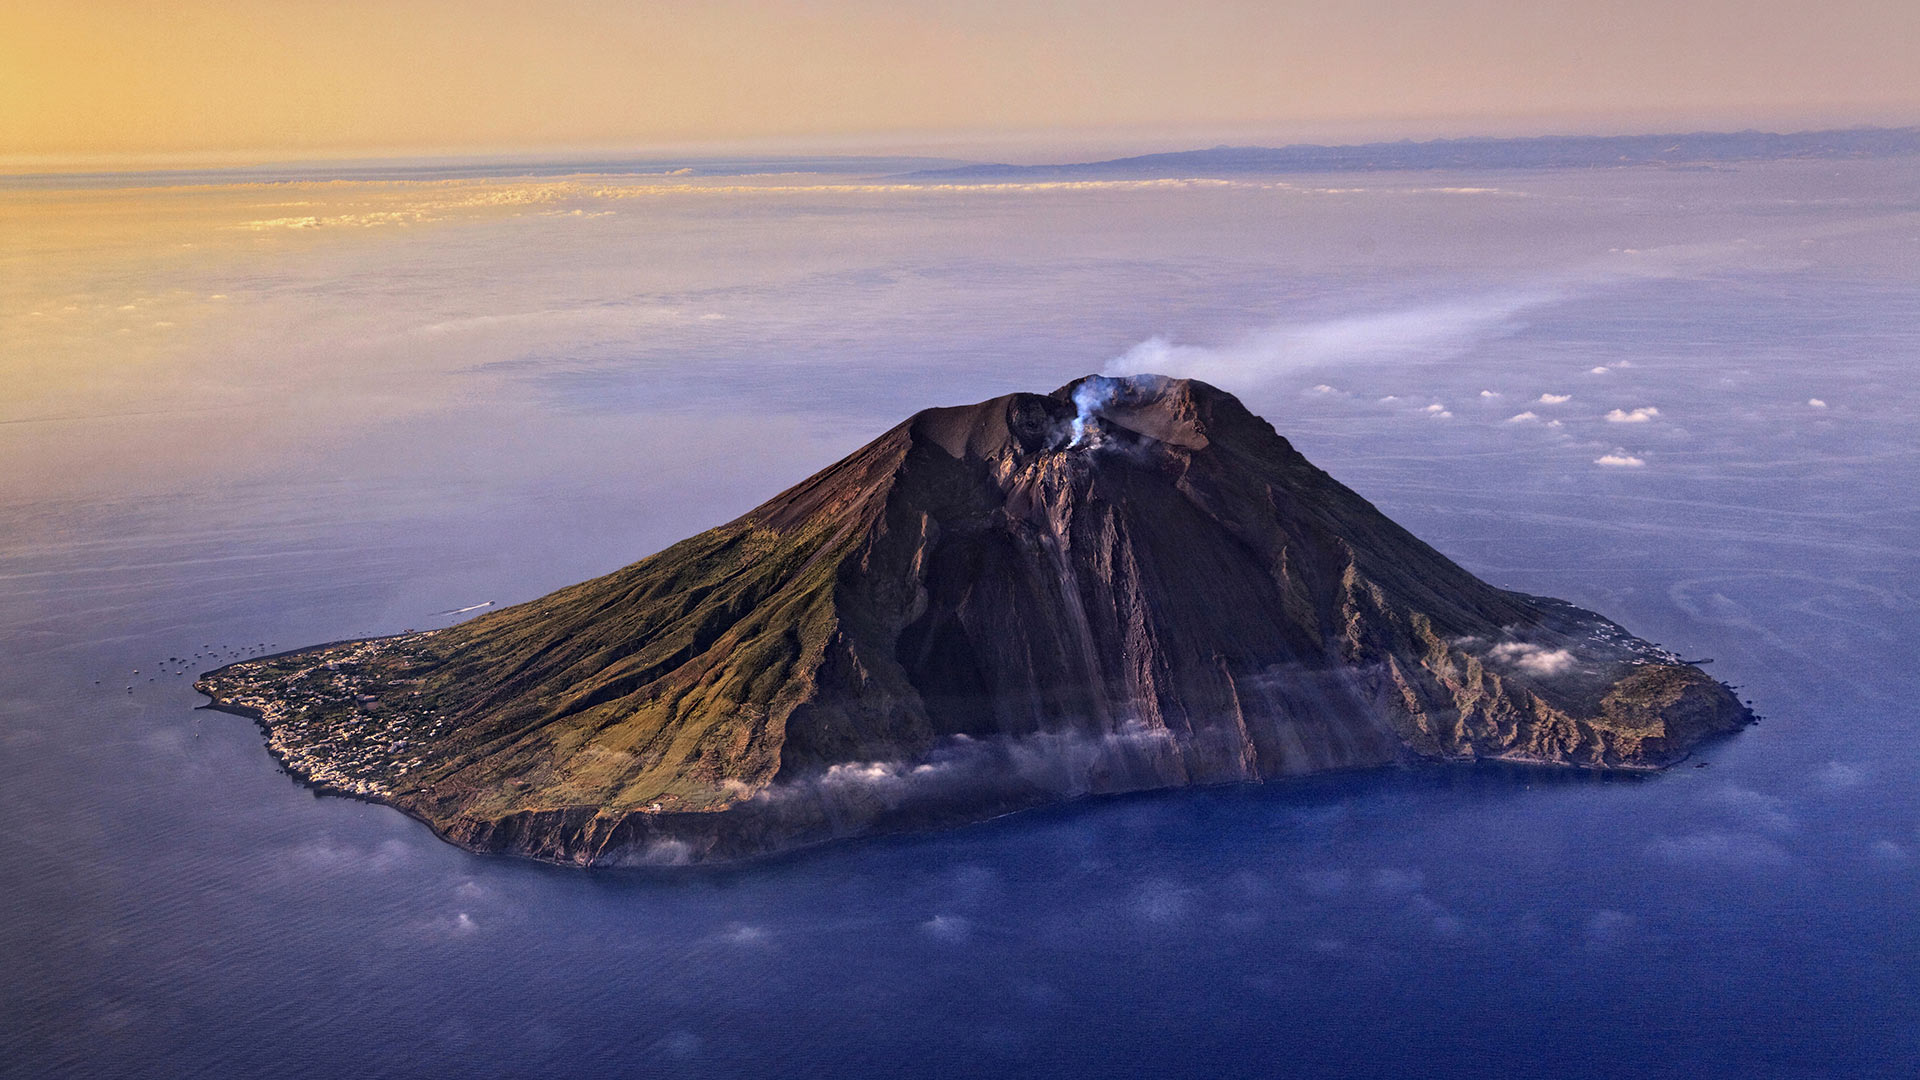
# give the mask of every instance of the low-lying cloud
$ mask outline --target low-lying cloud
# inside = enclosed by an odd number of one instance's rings
[[[921,924],[920,930],[933,939],[950,943],[964,942],[970,936],[972,928],[969,920],[963,917],[949,914],[938,914]]]
[[[1696,833],[1658,838],[1649,844],[1646,850],[1649,855],[1660,860],[1677,864],[1713,864],[1747,866],[1779,865],[1790,861],[1787,852],[1779,843],[1767,837],[1747,833],[1718,830],[1710,830]]]
[[[1744,787],[1735,785],[1716,790],[1709,798],[1727,810],[1731,816],[1743,825],[1774,833],[1786,833],[1797,829],[1797,824],[1783,799]]]
[[[1134,724],[1109,733],[1045,732],[1018,738],[975,739],[962,735],[952,736],[919,760],[880,760],[838,763],[813,777],[797,778],[762,790],[752,797],[763,802],[816,798],[833,807],[895,807],[977,792],[982,785],[1073,795],[1095,790],[1094,778],[1167,753],[1177,753],[1173,732]]]
[[[1574,666],[1575,659],[1572,653],[1563,648],[1548,649],[1535,644],[1520,642],[1503,642],[1492,647],[1487,654],[1491,659],[1511,666],[1528,674],[1547,677],[1563,674]]]
[[[1589,947],[1604,948],[1616,944],[1627,938],[1635,928],[1638,920],[1634,916],[1617,910],[1603,909],[1594,913],[1586,919],[1583,928],[1585,940]]]
[[[1837,761],[1829,761],[1814,773],[1816,782],[1830,791],[1840,791],[1857,787],[1865,778],[1864,772],[1857,766]]]
[[[1608,422],[1617,423],[1646,423],[1658,417],[1661,413],[1657,407],[1648,406],[1633,409],[1629,411],[1616,408],[1607,413],[1605,418]]]

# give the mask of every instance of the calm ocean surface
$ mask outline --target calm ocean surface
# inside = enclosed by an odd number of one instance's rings
[[[741,1076],[1914,1077],[1920,1054],[1920,163],[1784,164],[1725,170],[1370,175],[1235,182],[902,188],[857,177],[551,177],[75,188],[0,192],[0,722],[0,1075],[27,1077]],[[249,722],[198,710],[191,676],[245,652],[444,624],[452,608],[519,601],[624,564],[745,510],[923,407],[1053,386],[1096,369],[1196,374],[1240,395],[1319,465],[1489,581],[1590,606],[1738,684],[1766,720],[1665,775],[1631,780],[1504,768],[1432,767],[1096,801],[937,835],[848,843],[736,869],[588,873],[465,854],[390,809],[310,794],[278,771]]]

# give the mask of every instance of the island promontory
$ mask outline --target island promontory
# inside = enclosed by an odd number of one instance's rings
[[[1592,769],[1655,770],[1753,719],[1725,685],[1596,613],[1483,583],[1312,464],[1232,395],[1192,379],[1090,376],[1057,390],[924,411],[745,515],[605,576],[441,630],[317,647],[209,671],[197,685],[221,708],[257,717],[286,767],[314,787],[395,805],[462,847],[582,865],[677,863],[747,857],[855,834],[963,823],[1084,795],[1277,778],[1422,760],[1495,760]]]

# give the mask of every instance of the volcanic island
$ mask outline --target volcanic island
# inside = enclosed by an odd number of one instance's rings
[[[1088,376],[1048,394],[1016,393],[967,406],[927,409],[749,513],[608,575],[444,629],[315,647],[211,670],[196,684],[215,708],[255,717],[285,768],[315,789],[394,805],[467,849],[585,866],[675,864],[743,859],[854,835],[962,824],[1082,796],[1251,781],[1416,762],[1489,760],[1601,770],[1657,770],[1754,719],[1726,685],[1605,618],[1562,601],[1496,588],[1468,573],[1311,463],[1233,396],[1198,380]]]

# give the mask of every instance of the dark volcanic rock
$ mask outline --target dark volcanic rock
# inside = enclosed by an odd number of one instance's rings
[[[1055,392],[926,411],[745,516],[610,575],[441,631],[322,648],[210,672],[200,685],[221,706],[259,714],[277,754],[312,783],[400,806],[462,846],[578,863],[664,862],[747,856],[851,833],[973,820],[1082,794],[1261,779],[1423,758],[1507,760],[1598,768],[1657,769],[1752,718],[1723,685],[1599,616],[1555,600],[1497,589],[1470,575],[1311,464],[1232,396],[1197,381],[1087,378]]]

